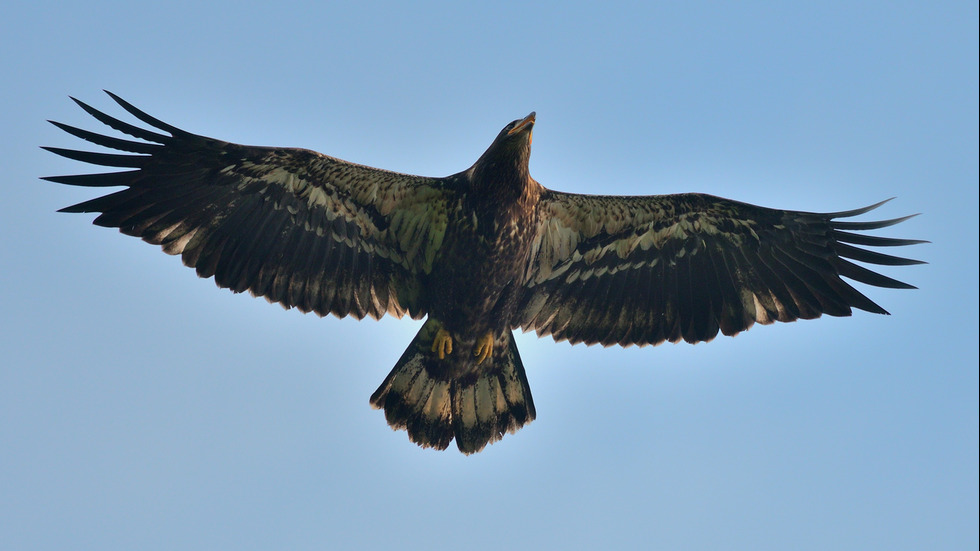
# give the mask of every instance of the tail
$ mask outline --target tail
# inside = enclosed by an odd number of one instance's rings
[[[523,366],[511,331],[495,339],[492,356],[479,364],[472,353],[472,343],[454,342],[454,351],[441,359],[431,350],[433,340],[441,324],[430,318],[426,322],[385,380],[370,398],[373,408],[384,409],[387,422],[394,429],[406,429],[410,440],[423,447],[446,449],[454,438],[460,451],[466,454],[479,453],[487,444],[500,440],[505,432],[513,433],[535,418],[535,409]]]

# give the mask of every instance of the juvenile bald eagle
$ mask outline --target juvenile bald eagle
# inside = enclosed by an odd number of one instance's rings
[[[910,217],[868,222],[838,221],[868,212],[883,203],[855,210],[823,214],[770,209],[698,193],[635,197],[574,195],[545,189],[527,171],[535,113],[506,125],[483,155],[467,170],[442,178],[411,176],[355,164],[303,149],[244,146],[188,133],[152,117],[110,93],[121,107],[154,130],[123,122],[74,99],[78,105],[97,120],[140,141],[110,137],[51,121],[71,135],[126,154],[98,153],[47,147],[50,152],[83,162],[131,170],[44,178],[65,185],[126,188],[61,210],[65,212],[101,213],[93,222],[154,243],[218,285],[323,316],[381,317],[386,314],[428,319],[370,401],[395,429],[404,429],[419,446],[445,449],[454,438],[460,451],[472,454],[536,418],[534,405],[512,332],[516,328],[576,343],[626,346],[711,340],[720,332],[732,336],[758,323],[850,315],[853,308],[886,315],[886,311],[840,278],[888,288],[914,288],[854,264],[850,259],[880,265],[909,265],[921,262],[873,252],[856,246],[901,246],[923,242],[852,233],[894,225]]]

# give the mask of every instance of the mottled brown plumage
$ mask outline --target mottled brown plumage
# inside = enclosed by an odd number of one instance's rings
[[[909,245],[922,242],[853,233],[894,225],[908,217],[871,223],[838,221],[879,207],[827,214],[774,210],[702,194],[625,197],[572,195],[545,189],[530,177],[528,167],[534,113],[505,127],[470,169],[441,179],[411,176],[358,165],[306,150],[243,146],[188,133],[157,120],[110,93],[123,108],[156,131],[134,126],[75,101],[96,119],[141,141],[113,138],[54,122],[78,138],[127,153],[114,154],[47,148],[54,153],[91,164],[132,169],[127,171],[45,178],[66,185],[126,188],[64,209],[68,212],[98,212],[95,222],[160,246],[221,286],[322,315],[428,318],[416,337],[371,399],[394,428],[402,428],[421,446],[445,449],[454,439],[462,452],[473,453],[533,420],[536,412],[511,330],[519,328],[571,342],[629,345],[708,341],[720,332],[731,336],[758,323],[850,315],[852,308],[887,313],[840,277],[880,287],[912,288],[850,261],[894,266],[920,263],[856,247]]]

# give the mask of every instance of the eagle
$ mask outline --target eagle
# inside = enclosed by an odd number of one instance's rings
[[[407,316],[426,321],[370,400],[393,429],[405,429],[412,443],[444,450],[453,442],[465,455],[478,452],[535,419],[535,407],[513,333],[516,328],[572,343],[630,346],[711,341],[719,332],[732,337],[754,325],[852,314],[854,308],[878,314],[889,313],[842,279],[885,288],[915,288],[852,262],[891,266],[923,263],[863,248],[903,246],[926,242],[860,233],[898,224],[912,216],[878,221],[844,221],[884,204],[829,214],[771,209],[701,193],[640,196],[580,195],[546,189],[530,176],[528,167],[535,113],[507,124],[470,168],[445,177],[420,177],[364,166],[304,149],[239,145],[187,132],[165,123],[107,91],[115,102],[144,125],[128,124],[71,97],[90,116],[133,139],[104,135],[50,120],[55,126],[78,138],[122,153],[96,152],[49,147],[43,149],[73,160],[116,169],[110,172],[47,177],[48,181],[75,186],[122,189],[61,209],[73,213],[99,213],[93,222],[157,245],[221,287],[322,316],[355,317]]]

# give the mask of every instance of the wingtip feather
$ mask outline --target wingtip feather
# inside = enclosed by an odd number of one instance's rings
[[[137,108],[117,95],[107,90],[102,90],[108,95],[118,104],[135,117],[145,123],[167,132],[174,136],[183,135],[188,135],[189,133],[162,121],[152,116]]]
[[[876,209],[885,204],[895,199],[895,197],[891,197],[868,206],[850,210],[831,213],[827,213],[826,216],[833,218],[847,218],[861,215]]]

